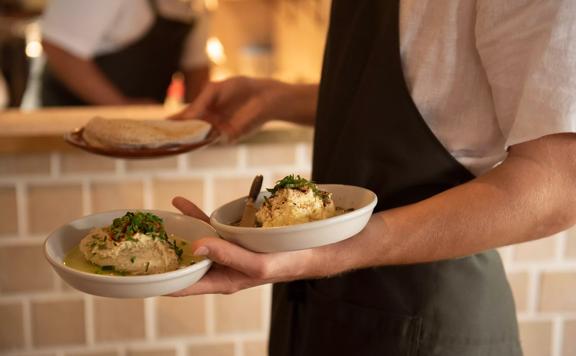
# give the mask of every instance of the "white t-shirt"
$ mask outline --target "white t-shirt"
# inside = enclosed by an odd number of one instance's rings
[[[405,77],[413,99],[429,127],[453,156],[473,173],[479,176],[506,158],[506,147],[550,134],[576,131],[576,0],[400,0],[400,44]]]
[[[154,14],[147,0],[50,0],[41,20],[43,37],[82,58],[88,58],[116,51],[138,40],[150,29],[154,21]],[[154,0],[160,12],[166,18],[184,21],[196,20],[196,25],[187,37],[181,61],[181,67],[187,69],[207,65],[209,60],[204,49],[209,30],[209,17],[202,12],[201,1],[163,0]]]

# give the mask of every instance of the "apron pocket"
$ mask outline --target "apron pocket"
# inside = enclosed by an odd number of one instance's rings
[[[296,342],[299,350],[298,355],[343,355],[366,356],[388,355],[399,356],[410,356],[417,355],[422,320],[418,317],[397,315],[390,314],[376,309],[364,307],[337,300],[332,300],[307,286],[305,299],[302,303],[302,312],[300,316],[299,330],[295,332],[297,336]]]

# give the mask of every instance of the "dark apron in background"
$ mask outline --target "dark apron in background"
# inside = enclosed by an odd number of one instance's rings
[[[270,356],[339,355],[362,356],[390,355],[447,356],[516,356],[522,353],[519,343],[514,303],[498,252],[487,251],[465,258],[402,266],[390,266],[358,270],[337,277],[278,284],[274,286],[270,348]],[[429,129],[412,100],[403,76],[399,45],[399,0],[334,0],[323,69],[315,136],[313,178],[318,183],[338,183],[362,186],[375,191],[379,200],[376,212],[417,202],[473,179],[473,175],[452,157]]]
[[[173,74],[178,71],[181,58],[186,38],[195,25],[165,18],[160,14],[155,1],[151,0],[149,3],[155,19],[151,28],[137,41],[115,52],[95,57],[93,60],[105,76],[127,97],[155,99],[158,103],[163,102]],[[43,74],[41,96],[42,106],[77,106],[90,105],[69,90],[54,74],[47,65]],[[85,80],[85,78],[77,78],[77,80]]]

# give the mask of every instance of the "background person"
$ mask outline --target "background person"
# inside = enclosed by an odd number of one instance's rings
[[[94,105],[116,105],[163,102],[173,74],[178,71],[184,72],[186,87],[186,99],[190,102],[197,94],[209,78],[209,63],[205,51],[205,45],[208,32],[208,18],[198,8],[203,3],[192,1],[168,0],[159,1],[149,0],[50,0],[42,21],[43,43],[48,63],[43,76],[41,96],[43,106]]]

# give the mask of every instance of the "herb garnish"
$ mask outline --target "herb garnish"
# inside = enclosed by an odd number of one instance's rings
[[[163,226],[163,220],[154,214],[141,212],[128,212],[122,217],[114,219],[112,224],[110,227],[110,237],[115,241],[120,241],[125,239],[129,240],[133,240],[132,238],[136,233],[140,233],[165,240],[168,238]]]
[[[182,248],[178,247],[175,240],[170,240],[163,226],[163,219],[151,213],[145,212],[128,212],[122,217],[114,219],[112,224],[109,229],[110,238],[114,241],[125,241],[139,242],[132,237],[138,233],[145,234],[152,237],[152,239],[159,239],[166,242],[175,252],[180,261],[183,252]]]
[[[297,189],[303,191],[307,191],[305,190],[312,189],[316,195],[319,190],[313,182],[299,176],[289,175],[282,179],[277,181],[275,187],[266,190],[274,195],[278,190],[285,188],[293,189]]]
[[[277,193],[280,189],[295,189],[300,191],[305,192],[309,189],[313,191],[314,195],[315,195],[322,199],[325,203],[330,197],[329,193],[319,190],[317,186],[314,182],[308,180],[298,175],[295,176],[291,174],[276,182],[276,185],[272,188],[266,190],[273,195]],[[265,197],[265,204],[271,205],[267,197]]]

